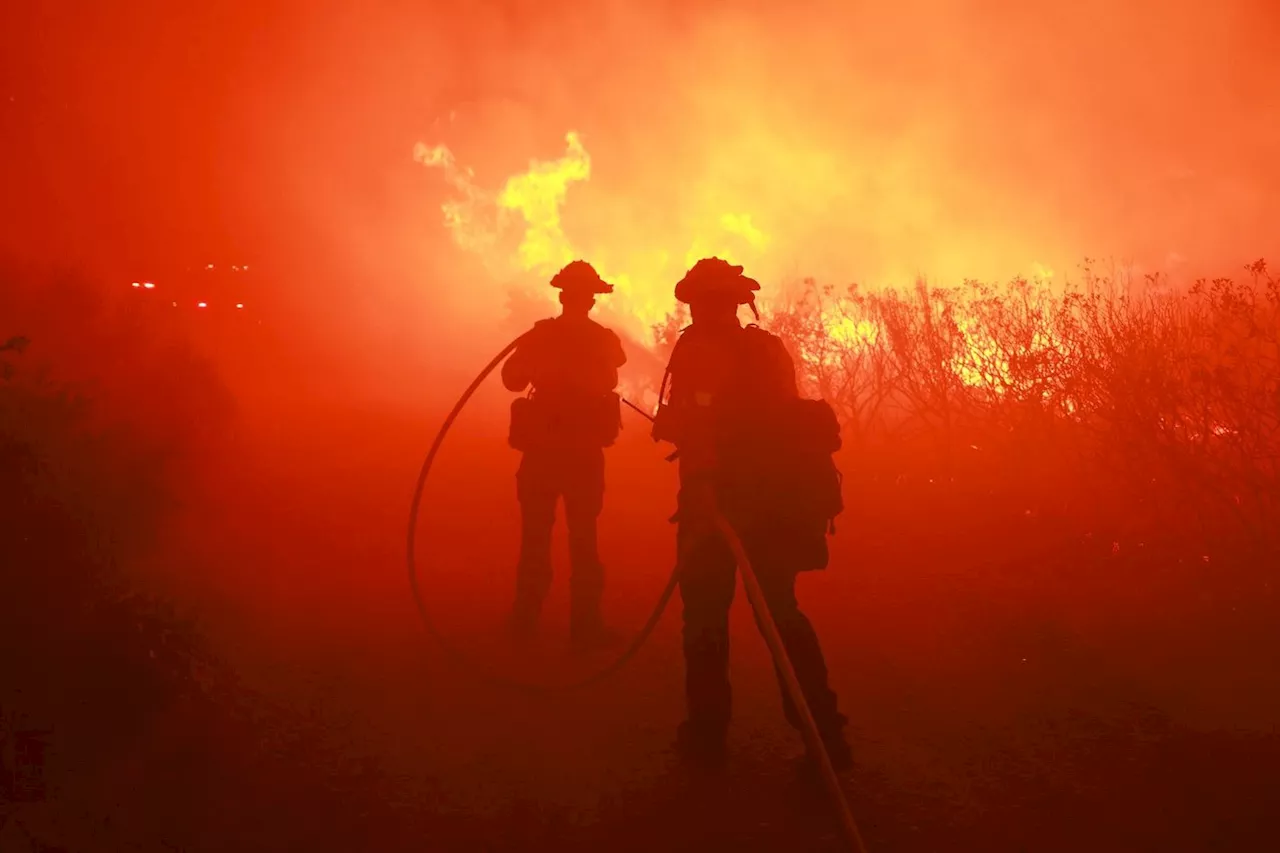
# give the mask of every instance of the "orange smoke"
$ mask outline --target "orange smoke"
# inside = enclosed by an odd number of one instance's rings
[[[997,284],[1021,278],[1061,293],[1086,257],[1102,259],[1095,267],[1173,272],[1184,282],[1271,250],[1260,227],[1264,188],[1274,186],[1279,174],[1263,152],[1267,110],[1244,109],[1257,94],[1251,76],[1202,65],[1192,74],[1178,57],[1199,39],[1230,45],[1243,62],[1254,29],[1244,18],[1187,6],[1133,9],[1100,20],[1093,2],[1045,17],[1043,6],[993,12],[934,2],[852,10],[830,2],[801,12],[711,5],[687,15],[673,7],[623,3],[589,15],[530,14],[512,22],[510,31],[477,30],[477,77],[459,98],[444,98],[414,155],[448,193],[441,202],[447,232],[465,257],[462,298],[489,317],[497,288],[512,288],[535,306],[552,298],[546,283],[553,270],[574,257],[589,260],[617,289],[600,307],[601,319],[644,344],[673,308],[672,285],[694,260],[715,254],[741,264],[765,286],[759,300],[766,315],[796,297],[797,284],[810,276],[840,292],[853,282],[870,292],[958,286],[971,279]],[[985,338],[976,303],[951,318],[965,346],[946,359],[961,383],[975,384],[1010,375],[1009,356]],[[883,329],[833,310],[825,329],[840,346],[883,346]],[[1231,155],[1210,125],[1239,128]],[[1077,56],[1082,62],[1045,62],[1042,56]],[[1029,351],[1053,350],[1053,341],[1033,341]]]
[[[460,164],[448,146],[418,144],[413,155],[420,164],[441,170],[455,195],[443,204],[444,223],[459,248],[480,255],[494,276],[524,278],[534,295],[546,295],[545,282],[554,272],[573,259],[588,259],[616,289],[608,301],[608,313],[626,326],[626,331],[638,340],[649,342],[651,327],[663,321],[674,307],[673,283],[699,258],[717,254],[750,260],[758,258],[770,240],[754,223],[751,212],[727,209],[690,227],[673,229],[669,242],[658,242],[641,235],[605,235],[575,239],[565,232],[564,214],[572,186],[590,180],[593,162],[578,132],[566,133],[566,154],[555,160],[533,160],[526,171],[508,177],[496,191],[477,185],[473,170]]]
[[[564,215],[571,187],[589,181],[593,162],[578,132],[566,133],[566,154],[555,160],[533,160],[526,171],[508,177],[496,191],[478,185],[473,170],[460,164],[448,146],[418,144],[413,155],[420,164],[441,170],[454,195],[442,205],[443,221],[459,248],[479,255],[496,277],[521,276],[535,296],[547,296],[545,281],[565,264],[577,258],[590,259],[617,291],[608,301],[607,313],[645,346],[654,342],[651,330],[666,319],[675,306],[671,284],[699,258],[718,255],[768,268],[773,260],[770,237],[756,225],[752,211],[723,210],[685,233],[672,222],[670,243],[656,244],[635,235],[617,235],[608,243],[572,239],[566,232]],[[969,315],[953,318],[965,348],[950,359],[950,367],[964,384],[980,385],[994,376],[1008,376],[1007,360],[990,340],[984,340],[977,320]],[[828,336],[842,348],[875,345],[881,330],[868,320],[856,321],[840,310],[838,302],[822,315]],[[761,298],[764,307],[786,295],[782,288],[772,287]],[[1043,284],[1053,275],[1048,266],[1033,264]],[[635,388],[632,393],[644,397],[643,389]]]

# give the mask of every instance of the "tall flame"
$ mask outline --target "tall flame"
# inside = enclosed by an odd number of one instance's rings
[[[577,133],[571,131],[566,135],[567,151],[566,156],[554,161],[532,162],[527,172],[509,178],[497,198],[499,209],[521,213],[525,226],[525,233],[518,250],[521,268],[547,277],[576,258],[575,251],[564,232],[561,221],[561,210],[565,203],[570,184],[588,180],[591,173],[591,160]]]
[[[497,191],[477,185],[473,169],[459,164],[453,152],[443,144],[415,146],[415,161],[442,172],[454,195],[441,206],[445,224],[459,248],[481,256],[494,274],[505,277],[515,273],[526,279],[532,294],[550,296],[544,285],[556,271],[575,258],[589,261],[616,290],[601,307],[610,319],[641,344],[652,344],[651,329],[665,321],[674,307],[673,286],[686,269],[703,257],[718,256],[741,263],[764,259],[773,242],[750,212],[726,210],[699,222],[684,223],[693,229],[682,252],[671,251],[678,247],[647,245],[637,233],[613,231],[612,238],[624,237],[620,246],[617,242],[588,245],[567,234],[563,217],[571,186],[590,181],[593,162],[578,132],[570,131],[565,135],[566,153],[555,160],[531,160],[527,171],[508,177]],[[962,383],[975,386],[1010,381],[1008,358],[991,340],[985,339],[976,318],[962,315],[955,319],[964,351],[953,358],[950,369]],[[874,321],[834,310],[822,316],[826,334],[838,349],[855,350],[878,346],[882,341],[882,331]],[[1054,276],[1050,266],[1033,263],[1034,280],[1045,286]],[[766,310],[775,291],[761,295]],[[1052,347],[1052,342],[1036,341],[1035,348]]]
[[[761,257],[771,240],[749,212],[728,210],[705,222],[695,223],[694,234],[684,247],[646,245],[633,237],[628,245],[592,245],[567,235],[562,216],[572,184],[588,182],[592,174],[592,159],[577,131],[565,134],[566,154],[554,160],[532,160],[527,171],[510,177],[495,191],[477,185],[473,169],[459,164],[453,152],[444,145],[417,144],[414,159],[424,166],[441,170],[454,195],[441,206],[445,223],[458,247],[481,256],[495,275],[504,276],[516,273],[526,276],[534,293],[557,270],[574,259],[588,260],[616,290],[602,307],[640,341],[649,342],[649,329],[664,320],[674,307],[673,285],[697,259],[714,255],[731,259]]]

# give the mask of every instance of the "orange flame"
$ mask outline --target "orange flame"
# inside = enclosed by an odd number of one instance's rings
[[[770,242],[749,212],[724,211],[695,230],[681,254],[674,257],[669,247],[649,245],[594,245],[569,237],[561,219],[571,186],[589,181],[592,175],[592,160],[577,132],[566,133],[566,153],[556,160],[533,160],[526,172],[509,177],[498,191],[477,186],[473,169],[460,165],[452,151],[444,145],[417,144],[414,159],[426,167],[441,170],[454,195],[442,205],[445,225],[460,249],[482,256],[496,276],[517,272],[528,275],[530,288],[535,295],[545,294],[545,288],[535,285],[535,275],[542,283],[567,262],[580,258],[591,262],[604,278],[615,285],[615,292],[602,307],[636,339],[649,343],[651,326],[663,321],[674,308],[673,287],[683,272],[699,258],[716,255],[733,258],[758,255]],[[519,235],[518,247],[512,252],[502,249],[513,232]]]
[[[565,135],[566,152],[556,160],[532,160],[527,171],[511,176],[495,191],[477,185],[473,169],[460,164],[448,146],[419,143],[413,152],[416,162],[441,171],[453,194],[442,206],[444,224],[461,250],[480,255],[496,276],[521,275],[535,297],[549,295],[543,285],[562,265],[579,258],[590,261],[605,279],[615,284],[615,293],[601,305],[604,313],[641,344],[652,345],[651,329],[664,321],[674,308],[673,284],[697,259],[715,255],[748,264],[768,258],[773,242],[752,212],[725,210],[699,221],[685,236],[684,252],[672,253],[671,246],[595,244],[576,239],[566,231],[563,215],[572,185],[588,183],[592,176],[592,159],[579,134],[571,131]],[[988,386],[996,393],[1013,380],[1008,355],[982,333],[979,318],[962,313],[954,319],[963,346],[947,366],[967,386]],[[835,307],[821,316],[831,346],[825,355],[801,354],[801,358],[838,358],[840,352],[880,346],[883,331],[872,319],[858,318]],[[1054,272],[1046,264],[1032,263],[1033,279],[1045,286]],[[767,314],[772,302],[781,296],[779,288],[766,287],[760,305]],[[1053,342],[1036,340],[1032,348],[1051,347]],[[643,398],[645,389],[632,389]],[[777,268],[776,257],[768,267]]]

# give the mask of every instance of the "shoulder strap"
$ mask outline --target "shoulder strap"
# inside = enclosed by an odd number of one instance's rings
[[[752,324],[744,327],[741,339],[749,357],[763,360],[767,355],[772,347],[778,343],[778,337],[756,325]]]
[[[677,359],[677,354],[681,344],[684,339],[683,335],[690,327],[687,326],[679,331],[677,340],[668,359],[660,387],[658,399],[658,404],[659,408],[663,407],[666,403],[666,393]]]

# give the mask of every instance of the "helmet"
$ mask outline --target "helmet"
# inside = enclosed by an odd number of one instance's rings
[[[594,294],[608,294],[613,292],[613,285],[602,280],[597,272],[589,263],[582,260],[575,260],[560,270],[550,281],[551,286],[567,292],[588,292]]]
[[[755,291],[760,290],[760,284],[755,280],[743,275],[743,266],[731,265],[726,261],[715,257],[699,260],[676,285],[675,294],[677,301],[688,304],[696,300],[710,296],[733,298],[738,305],[755,305]]]

